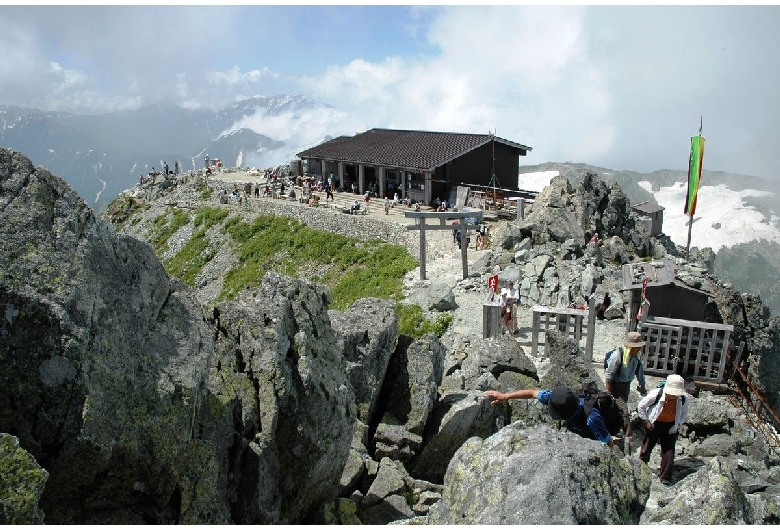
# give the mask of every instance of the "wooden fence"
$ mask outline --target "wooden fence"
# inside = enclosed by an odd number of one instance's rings
[[[687,378],[715,383],[724,382],[728,348],[732,345],[730,337],[734,326],[721,324],[657,317],[645,317],[637,325],[637,329],[641,334],[646,343],[642,350],[645,372],[651,375],[665,375],[675,373]]]
[[[532,341],[532,356],[537,357],[540,344],[546,347],[546,332],[551,329],[555,330],[574,340],[585,352],[588,361],[592,363],[595,325],[595,299],[592,295],[589,300],[589,309],[557,308],[538,306],[533,306]],[[540,340],[540,334],[545,333],[544,340]],[[584,338],[584,346],[582,343]]]

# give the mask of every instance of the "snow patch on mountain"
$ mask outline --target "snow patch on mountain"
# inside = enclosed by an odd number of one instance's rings
[[[773,193],[750,189],[734,191],[723,185],[715,186],[700,186],[698,196],[691,236],[691,247],[705,248],[710,247],[715,253],[724,246],[728,247],[755,240],[763,240],[780,242],[780,231],[760,212],[745,203],[744,199],[748,197],[773,196]],[[687,244],[688,230],[688,215],[684,213],[684,208],[687,191],[687,183],[678,182],[671,186],[660,188],[657,192],[653,192],[651,183],[647,181],[637,183],[644,189],[653,194],[658,204],[664,208],[663,233],[669,236],[674,243],[683,247]]]
[[[560,171],[552,170],[550,171],[532,172],[519,174],[518,179],[518,189],[523,190],[540,192],[547,186],[548,186],[553,178],[560,175]]]

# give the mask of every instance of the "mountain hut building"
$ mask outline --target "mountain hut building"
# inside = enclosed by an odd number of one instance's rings
[[[533,148],[488,134],[476,134],[380,129],[375,128],[352,136],[341,136],[296,154],[310,176],[335,180],[335,186],[351,191],[353,182],[358,193],[364,194],[368,191],[381,198],[388,197],[393,198],[396,192],[402,198],[409,198],[412,202],[430,205],[437,199],[451,201],[458,187],[488,190],[497,188],[517,194],[517,186],[520,156],[525,156]]]

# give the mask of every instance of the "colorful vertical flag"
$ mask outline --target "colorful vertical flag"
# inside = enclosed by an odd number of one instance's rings
[[[696,206],[698,192],[700,184],[705,139],[700,135],[691,138],[691,146],[688,177],[688,188],[684,213],[689,215],[692,219]]]

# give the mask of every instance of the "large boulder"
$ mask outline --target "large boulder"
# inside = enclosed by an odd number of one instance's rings
[[[264,276],[259,289],[242,291],[234,301],[217,305],[214,311],[218,335],[208,383],[212,414],[206,427],[206,436],[229,442],[223,472],[227,477],[227,493],[231,503],[233,520],[238,523],[289,523],[310,520],[325,503],[335,500],[357,422],[353,393],[327,312],[329,295],[325,289],[270,272]],[[231,429],[224,431],[225,420],[231,420]]]
[[[540,388],[553,388],[557,386],[567,386],[576,391],[581,388],[583,383],[590,381],[600,382],[600,378],[578,344],[571,338],[555,330],[551,329],[545,332],[546,342],[543,354],[542,364],[550,368],[539,374]]]
[[[427,429],[423,448],[418,458],[413,462],[412,472],[414,476],[436,483],[441,483],[449,461],[461,445],[472,436],[487,437],[493,432],[494,411],[492,406],[482,391],[471,391],[466,393],[456,392],[443,395],[437,402]]]
[[[49,475],[47,471],[41,468],[32,456],[19,446],[17,438],[4,433],[0,433],[0,524],[43,524],[45,517],[43,512],[39,507],[39,502]]]
[[[760,503],[758,511],[752,507],[750,498],[740,487],[734,478],[730,468],[717,458],[713,458],[708,465],[702,466],[697,472],[676,483],[669,495],[658,498],[655,502],[649,503],[640,520],[642,524],[706,525],[719,524],[762,524],[766,515]],[[774,520],[773,524],[777,524],[777,504],[774,506]],[[780,498],[776,495],[773,502],[777,503]]]
[[[346,360],[346,372],[355,394],[358,418],[366,424],[372,417],[396,342],[398,322],[393,301],[372,298],[357,300],[348,311],[329,310],[328,314],[337,338],[337,349],[342,352]]]
[[[466,357],[460,364],[460,371],[463,382],[463,389],[470,390],[483,390],[480,386],[482,375],[489,372],[494,378],[498,379],[500,375],[506,372],[512,372],[536,379],[537,375],[536,367],[533,362],[524,352],[522,348],[515,339],[505,333],[496,337],[486,338],[480,338],[472,342]]]
[[[0,302],[5,317],[0,322],[0,430],[12,434],[50,475],[40,503],[48,523],[123,523],[230,522],[229,510],[219,503],[213,454],[198,441],[195,420],[202,403],[200,392],[206,380],[209,355],[213,350],[213,335],[200,310],[184,286],[168,277],[149,245],[127,236],[118,235],[107,222],[97,219],[81,198],[61,179],[41,168],[35,169],[26,157],[6,149],[0,149]]]
[[[545,524],[638,524],[649,494],[652,476],[647,466],[637,459],[624,457],[618,450],[566,431],[542,425],[529,430],[520,421],[505,427],[488,439],[470,438],[454,455],[446,471],[442,499],[430,511],[429,524]]]
[[[413,341],[407,347],[400,341],[387,376],[386,386],[389,390],[387,401],[383,404],[385,409],[402,423],[409,432],[422,435],[437,397],[437,389],[442,380],[446,353],[438,337],[434,334],[428,334],[421,338]]]

